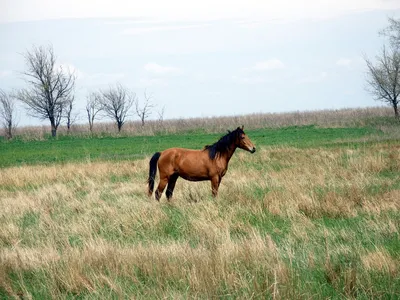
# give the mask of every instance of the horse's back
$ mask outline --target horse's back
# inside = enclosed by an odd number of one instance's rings
[[[177,173],[182,177],[189,180],[192,178],[198,180],[206,179],[209,174],[209,166],[210,162],[207,151],[201,150],[197,150],[182,148],[171,148],[164,150],[161,154],[158,164],[160,171],[169,174]]]
[[[161,154],[160,161],[163,162],[167,162],[173,164],[179,164],[186,160],[195,161],[201,160],[202,161],[206,158],[208,158],[207,154],[202,150],[197,150],[182,148],[171,148],[164,150]]]

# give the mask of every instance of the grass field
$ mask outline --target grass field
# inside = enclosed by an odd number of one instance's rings
[[[59,163],[75,161],[124,160],[141,159],[154,153],[172,147],[179,147],[199,149],[218,140],[221,134],[210,134],[199,131],[187,133],[151,136],[127,136],[115,137],[109,136],[92,138],[76,136],[63,136],[56,139],[49,138],[39,141],[26,141],[18,138],[9,142],[0,143],[0,167],[20,165]],[[372,127],[348,128],[319,128],[312,125],[299,127],[287,127],[280,129],[268,129],[246,130],[247,134],[260,146],[268,146],[283,145],[299,147],[324,146],[340,143],[350,143],[373,136],[378,137],[382,135],[380,131]]]
[[[169,204],[163,196],[160,203],[145,196],[149,157],[152,153],[172,146],[200,148],[215,141],[221,134],[193,131],[185,133],[144,136],[89,138],[69,136],[38,141],[13,140],[0,142],[0,298],[68,299],[73,298],[165,298],[172,299],[195,298],[274,298],[292,299],[327,298],[394,299],[400,297],[400,142],[397,134],[399,128],[393,125],[390,130],[369,126],[327,128],[308,126],[246,130],[257,147],[255,155],[237,149],[221,185],[218,199],[212,199],[209,182],[193,183],[178,179],[173,199]]]

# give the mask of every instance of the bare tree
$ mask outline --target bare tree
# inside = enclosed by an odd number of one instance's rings
[[[388,18],[389,25],[384,29],[380,32],[380,34],[389,38],[389,43],[390,41],[391,46],[399,49],[400,47],[400,19],[390,18]]]
[[[148,96],[146,91],[145,90],[144,97],[144,102],[142,107],[140,107],[139,99],[136,99],[135,101],[135,105],[136,113],[140,119],[141,121],[141,125],[144,126],[145,124],[145,120],[151,115],[152,111],[152,110],[155,106],[152,102],[152,95]]]
[[[368,70],[367,71],[367,82],[368,86],[367,89],[373,96],[375,100],[379,100],[387,103],[394,108],[395,118],[399,118],[398,106],[400,98],[400,53],[397,49],[392,47],[388,51],[384,46],[381,55],[376,57],[376,63],[371,62],[368,58],[365,58]]]
[[[108,90],[100,91],[100,95],[99,100],[103,112],[109,117],[115,120],[118,128],[118,132],[120,132],[125,122],[130,110],[136,99],[136,95],[129,90],[125,87],[118,83],[115,87],[110,87]]]
[[[89,125],[90,132],[92,132],[93,128],[94,120],[95,120],[96,116],[102,109],[101,102],[100,104],[100,99],[101,95],[98,93],[92,92],[87,96],[87,100],[86,109]]]
[[[75,99],[73,96],[67,101],[65,111],[65,116],[67,128],[67,132],[70,133],[70,129],[72,124],[75,123],[76,120],[78,116],[78,114],[72,114],[72,112],[74,105]]]
[[[366,57],[365,60],[367,67],[367,89],[373,96],[377,100],[385,102],[394,108],[395,118],[399,118],[399,113],[398,109],[400,93],[400,20],[389,18],[389,26],[380,33],[389,38],[390,46],[388,47],[383,46],[381,54],[376,56],[376,62],[373,62]]]
[[[41,119],[47,119],[50,121],[52,137],[56,136],[57,130],[66,107],[73,93],[75,82],[75,77],[73,73],[65,71],[61,66],[59,67],[56,66],[56,58],[52,46],[33,47],[32,51],[28,52],[24,55],[27,66],[27,71],[22,74],[25,76],[26,83],[31,87],[20,90],[15,97],[27,106],[28,113],[32,116]]]
[[[0,91],[0,116],[3,120],[3,126],[5,130],[5,133],[6,139],[11,139],[13,136],[13,132],[16,126],[15,119],[16,118],[15,113],[15,102],[13,97],[1,90]]]
[[[160,109],[162,110],[157,111],[158,117],[158,121],[160,125],[162,125],[164,120],[165,108],[165,106],[164,106]]]

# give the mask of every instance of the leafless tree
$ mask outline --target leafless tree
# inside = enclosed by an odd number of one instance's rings
[[[382,35],[388,37],[390,42],[391,46],[396,48],[399,49],[400,47],[400,19],[390,18],[388,18],[389,25],[379,33]]]
[[[6,139],[11,139],[13,136],[13,132],[16,126],[15,106],[15,102],[13,97],[1,90],[0,91],[0,116],[2,119],[3,126],[5,130],[5,133]]]
[[[158,112],[157,110],[158,118],[158,122],[162,125],[164,120],[165,108],[165,106],[163,106]]]
[[[379,100],[387,103],[394,108],[395,118],[399,118],[398,106],[400,98],[400,53],[397,49],[392,47],[388,51],[384,46],[381,55],[376,57],[376,63],[371,62],[368,58],[365,58],[367,66],[367,89],[373,96],[375,100]]]
[[[376,56],[376,62],[373,62],[366,57],[365,60],[367,67],[367,89],[373,96],[377,100],[385,102],[390,105],[394,110],[395,116],[398,120],[399,116],[398,108],[400,97],[400,20],[389,18],[389,26],[380,33],[388,37],[391,44],[387,47],[383,46],[381,54]]]
[[[141,125],[144,126],[145,124],[145,120],[151,115],[152,111],[152,110],[155,106],[152,102],[152,95],[148,96],[146,91],[145,90],[144,97],[144,101],[143,106],[140,106],[139,100],[140,99],[136,98],[135,103],[136,114],[137,114],[141,121]]]
[[[86,109],[89,125],[90,132],[92,132],[93,128],[94,121],[96,117],[96,116],[102,109],[102,107],[100,101],[101,94],[95,92],[91,92],[87,97],[87,100]]]
[[[69,133],[70,131],[71,125],[75,122],[78,117],[78,114],[73,114],[72,112],[74,105],[75,99],[73,96],[69,99],[68,99],[65,110],[65,116],[67,128],[67,132]]]
[[[118,132],[120,132],[125,122],[130,110],[136,99],[136,95],[128,89],[120,84],[118,84],[114,87],[111,87],[107,90],[100,91],[100,95],[99,100],[103,112],[109,117],[115,120],[118,128]]]
[[[32,116],[41,119],[47,119],[50,121],[52,137],[56,136],[57,130],[66,107],[73,94],[75,82],[75,74],[56,66],[56,58],[52,46],[45,47],[34,47],[24,55],[27,66],[27,71],[23,73],[26,82],[30,87],[21,90],[16,94],[16,98],[22,102],[27,106],[28,113]]]

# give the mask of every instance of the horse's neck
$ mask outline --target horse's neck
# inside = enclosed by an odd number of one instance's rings
[[[222,156],[222,157],[226,163],[226,166],[229,162],[229,161],[233,155],[237,147],[235,144],[232,144],[229,149],[229,150],[225,152]]]

